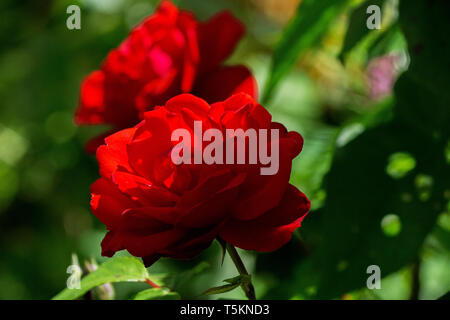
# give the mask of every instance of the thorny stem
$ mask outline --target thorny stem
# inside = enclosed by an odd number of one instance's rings
[[[240,275],[249,275],[242,260],[239,255],[235,248],[231,245],[227,243],[226,245],[226,249],[229,255],[236,267]],[[249,300],[256,300],[254,288],[250,278],[249,282],[243,283],[242,282],[241,287]]]

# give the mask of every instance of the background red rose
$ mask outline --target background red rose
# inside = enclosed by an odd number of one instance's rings
[[[120,46],[110,52],[99,70],[94,71],[82,81],[79,105],[75,117],[76,123],[82,125],[91,124],[111,124],[114,130],[130,127],[138,123],[145,111],[151,110],[154,106],[163,104],[170,98],[180,93],[191,92],[205,99],[210,103],[223,100],[234,93],[245,92],[255,97],[257,93],[256,81],[245,66],[222,66],[221,64],[232,52],[244,32],[244,26],[228,12],[221,12],[205,23],[198,22],[190,12],[179,10],[170,1],[163,1],[156,12],[134,28]],[[93,141],[90,149],[94,150],[110,132]]]
[[[102,243],[102,255],[112,256],[118,250],[127,249],[131,254],[141,257],[149,264],[162,256],[181,258],[191,257],[207,247],[217,235],[238,248],[261,251],[272,251],[285,244],[310,208],[310,202],[303,193],[289,183],[292,159],[302,150],[303,140],[299,133],[287,131],[281,124],[272,122],[270,114],[247,94],[237,94],[224,101],[209,105],[206,101],[189,94],[183,94],[170,99],[164,106],[145,113],[143,121],[135,127],[120,131],[106,138],[106,144],[98,148],[97,153],[101,177],[91,187],[92,197],[91,210],[106,226],[109,231]],[[279,141],[269,143],[279,143],[279,171],[274,175],[260,175],[260,165],[196,164],[175,165],[171,159],[171,150],[178,142],[171,142],[171,134],[175,129],[182,128],[193,131],[193,120],[202,121],[203,128],[217,128],[223,132],[228,128],[279,129],[280,133]]]

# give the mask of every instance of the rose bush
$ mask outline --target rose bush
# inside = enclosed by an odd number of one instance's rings
[[[136,125],[142,118],[144,112],[164,103],[170,98],[180,93],[193,93],[211,103],[223,100],[234,93],[245,92],[255,97],[257,93],[256,82],[249,70],[243,66],[223,66],[222,62],[232,53],[237,43],[244,33],[244,26],[228,12],[221,12],[205,23],[198,22],[190,12],[179,10],[170,1],[163,1],[155,13],[147,18],[132,31],[119,47],[110,52],[99,70],[94,71],[83,80],[81,87],[79,105],[75,115],[75,122],[80,125],[110,124],[113,129],[89,143],[88,150],[94,151],[99,144],[103,142],[103,138],[115,131]]]
[[[144,114],[144,120],[134,127],[120,131],[106,138],[105,145],[98,147],[97,154],[101,177],[91,187],[91,210],[106,226],[109,231],[102,242],[102,255],[111,256],[117,251],[125,249],[135,256],[143,257],[147,266],[162,256],[177,258],[190,258],[206,248],[218,236],[227,242],[239,248],[263,252],[277,249],[290,240],[292,234],[309,210],[310,202],[303,193],[289,183],[292,160],[300,153],[303,143],[302,137],[297,132],[288,132],[284,126],[271,120],[271,115],[249,95],[242,93],[232,96],[224,101],[210,105],[204,100],[189,94],[181,94],[169,100],[166,104]],[[183,128],[192,132],[194,121],[201,121],[204,128],[215,128],[223,132],[230,128],[279,130],[278,141],[269,140],[269,144],[277,143],[279,147],[279,171],[273,175],[260,175],[261,164],[174,164],[171,158],[171,151],[178,142],[171,139],[172,131]]]

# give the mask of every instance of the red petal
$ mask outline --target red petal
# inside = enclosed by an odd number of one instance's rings
[[[226,224],[219,234],[222,239],[233,245],[246,250],[254,250],[262,252],[272,251],[278,249],[289,241],[294,230],[299,227],[301,222],[310,209],[310,203],[306,196],[295,187],[290,184],[279,205],[262,216],[256,219],[247,221],[231,220]]]
[[[91,187],[91,210],[96,217],[110,229],[112,229],[120,223],[121,213],[128,209],[136,206],[133,201],[120,192],[112,182],[104,178],[99,178]]]
[[[104,87],[105,75],[103,71],[96,70],[84,78],[84,79],[81,85],[79,106],[75,115],[75,121],[78,125],[87,124],[97,124],[104,123],[104,113],[105,109],[104,102]]]
[[[102,251],[102,256],[106,256],[111,257],[113,256],[115,252],[125,249],[122,244],[122,240],[120,236],[121,235],[114,231],[109,231],[105,236],[101,243]]]
[[[172,145],[171,140],[171,125],[177,125],[176,118],[168,114],[167,110],[163,108],[144,113],[145,119],[137,130],[133,141],[127,145],[127,153],[130,166],[141,176],[154,183],[159,182],[158,184],[161,185],[161,179],[170,175],[170,162],[166,165],[162,165],[161,161],[166,159]]]
[[[178,12],[179,12],[177,7],[170,1],[166,0],[164,0],[159,4],[156,13],[155,11],[155,15],[158,14],[165,16],[165,18],[171,21],[176,19]]]
[[[155,207],[149,208],[137,208],[125,210],[122,214],[120,226],[120,230],[137,234],[145,235],[159,233],[172,229],[171,223],[166,223],[165,220],[172,220],[174,210],[173,208]]]
[[[181,83],[181,92],[190,92],[194,84],[195,78],[197,75],[197,71],[199,63],[200,57],[198,40],[197,33],[198,22],[195,19],[191,14],[184,11],[182,11],[179,17],[178,22],[183,33],[186,39],[186,47],[184,56],[183,75]]]
[[[126,233],[123,240],[124,245],[129,252],[134,256],[143,257],[153,255],[175,243],[185,235],[185,231],[173,228],[162,232],[146,235],[141,235],[134,232],[130,233]]]
[[[245,183],[244,192],[238,202],[233,215],[236,219],[243,220],[249,220],[257,217],[278,205],[288,187],[293,156],[293,150],[294,146],[292,140],[282,136],[279,141],[279,161],[278,172],[273,175],[261,175],[259,168],[255,171],[252,171],[253,175],[249,176]]]
[[[213,70],[233,52],[236,45],[245,32],[245,26],[229,12],[225,11],[218,14],[213,17],[207,22],[200,25],[199,30],[200,56],[200,68],[201,72],[207,72]]]
[[[185,237],[180,239],[179,241],[172,246],[160,252],[166,256],[169,256],[174,258],[181,259],[192,258],[203,250],[207,248],[216,237],[219,231],[223,226],[226,222],[222,222],[212,228],[200,229],[191,229],[191,231],[187,233]]]
[[[165,108],[171,112],[180,113],[182,109],[187,109],[193,111],[196,115],[201,116],[206,116],[206,115],[210,108],[210,105],[204,100],[191,94],[181,94],[172,98],[165,103]]]
[[[168,72],[165,76],[153,79],[144,85],[136,96],[135,99],[135,103],[137,108],[141,113],[152,110],[155,105],[163,104],[167,99],[176,94],[177,91],[176,86],[176,81],[177,72],[173,69]]]
[[[174,225],[178,217],[178,212],[172,207],[141,207],[137,208],[130,209],[123,213],[123,216],[127,219],[131,218],[140,219],[158,220],[160,224],[161,223]],[[133,219],[129,220],[130,221]]]
[[[105,138],[106,145],[100,146],[97,150],[96,156],[99,164],[100,169],[100,175],[109,179],[114,171],[115,172],[119,167],[132,171],[128,163],[127,144],[131,142],[134,135],[137,129],[135,128],[128,129],[122,130]]]
[[[121,191],[122,192],[132,197],[144,207],[153,206],[161,206],[166,207],[174,205],[179,198],[177,195],[162,187],[154,185],[149,181],[142,177],[126,172],[117,171],[113,173],[113,180]]]
[[[214,122],[218,124],[223,122],[224,118],[235,117],[238,123],[241,120],[236,118],[239,116],[241,118],[249,118],[244,112],[238,112],[241,111],[250,110],[254,106],[259,104],[249,95],[245,93],[238,93],[229,97],[225,100],[221,102],[217,102],[211,105],[211,108],[208,114],[209,118]],[[261,105],[260,108],[264,109],[267,116],[268,121],[270,122],[271,117],[269,113]],[[244,129],[240,124],[238,127]]]
[[[223,172],[209,177],[206,181],[198,185],[194,190],[184,193],[182,198],[177,206],[181,212],[185,212],[183,216],[177,222],[183,226],[195,228],[200,228],[216,224],[220,222],[229,214],[230,208],[236,199],[240,186],[245,178],[245,174],[240,174],[232,178],[232,172]]]
[[[258,92],[256,81],[249,69],[243,66],[233,66],[229,67],[222,67],[201,76],[196,85],[195,90],[196,93],[210,103],[213,103],[225,100],[234,94],[243,92],[251,96],[252,98],[257,99]]]

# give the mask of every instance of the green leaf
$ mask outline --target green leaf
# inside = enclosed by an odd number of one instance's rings
[[[235,283],[233,284],[228,284],[221,286],[211,288],[205,291],[202,295],[210,295],[219,294],[223,293],[228,292],[236,288],[241,285],[239,283]]]
[[[436,300],[450,300],[450,291],[448,292],[442,296],[438,299]]]
[[[172,289],[173,290],[177,291],[194,277],[202,273],[209,268],[210,268],[210,264],[208,262],[202,261],[192,269],[174,274],[167,274],[163,275],[159,278],[161,284]],[[152,273],[152,280],[155,276]],[[158,278],[155,279],[158,280]]]
[[[450,175],[443,159],[429,157],[424,155],[438,154],[441,146],[404,125],[394,123],[369,130],[343,148],[336,151],[335,159],[326,180],[326,202],[320,213],[324,222],[321,231],[324,236],[323,242],[313,256],[314,264],[319,267],[321,275],[317,298],[334,298],[346,292],[363,287],[368,276],[366,272],[367,267],[373,264],[380,266],[383,277],[412,262],[417,255],[425,238],[432,229],[445,203],[442,196],[446,186],[445,179],[450,180]],[[410,153],[417,162],[417,166],[400,179],[390,176],[386,170],[390,157],[400,151]],[[417,177],[423,173],[431,176],[434,182],[432,195],[425,201],[421,198],[419,189],[415,183]],[[386,217],[394,215],[401,225],[394,234],[386,233],[383,222]]]
[[[231,284],[239,284],[246,283],[250,282],[251,276],[249,275],[244,274],[231,278],[223,280],[223,281],[228,283]]]
[[[145,267],[141,261],[133,257],[113,257],[98,267],[99,268],[81,279],[80,289],[72,289],[66,288],[52,299],[57,300],[72,300],[80,297],[90,290],[105,283],[130,281],[134,282],[139,281],[144,281],[149,276]]]
[[[450,3],[436,0],[432,5],[427,1],[423,0],[412,3],[402,1],[400,9],[400,25],[408,42],[411,59],[411,64],[407,72],[402,75],[395,87],[394,115],[392,119],[369,129],[344,146],[336,150],[332,165],[323,185],[326,193],[325,207],[309,215],[320,222],[320,231],[323,237],[313,252],[310,260],[302,264],[299,269],[316,272],[313,297],[321,299],[335,298],[345,293],[365,287],[368,276],[367,267],[374,264],[379,266],[384,277],[414,262],[419,254],[424,240],[433,229],[439,214],[445,211],[448,200],[445,196],[450,178],[450,167],[444,154],[450,135],[450,116],[448,86],[450,79],[449,69],[450,43],[448,36],[450,27],[441,25],[450,9]],[[388,166],[392,156],[399,153],[409,154],[416,164],[408,167],[404,175],[394,177]],[[395,228],[389,231],[384,224],[388,220],[396,222]],[[300,283],[305,274],[312,278],[311,273],[305,272],[298,275]],[[434,38],[429,37],[430,32],[434,34]]]
[[[284,75],[288,72],[295,62],[299,54],[305,49],[310,48],[318,44],[322,37],[326,32],[330,24],[337,16],[343,12],[350,0],[303,0],[299,6],[296,14],[284,30],[279,42],[276,46],[272,62],[269,77],[267,81],[263,98],[263,102],[267,102],[271,97],[276,87]]]
[[[450,9],[450,2],[441,0],[432,2],[421,0],[409,5],[404,2],[400,1],[400,21],[402,29],[408,44],[411,61],[407,78],[412,85],[421,87],[421,92],[417,92],[407,85],[406,80],[402,85],[402,96],[407,97],[412,104],[402,103],[397,108],[398,116],[403,118],[411,125],[417,127],[423,134],[434,135],[437,131],[442,131],[442,135],[438,138],[443,139],[450,134],[450,114],[449,110],[450,100],[450,91],[448,87],[450,80],[450,58],[450,40],[448,36],[450,32],[450,26],[446,24],[442,25]]]
[[[223,280],[223,282],[227,282],[228,284],[221,286],[211,288],[207,290],[202,294],[204,295],[209,295],[218,294],[230,291],[241,285],[246,285],[250,283],[251,277],[252,276],[248,275],[243,274],[232,278],[230,278]]]
[[[342,61],[349,58],[353,63],[357,62],[364,65],[369,61],[375,58],[394,52],[398,53],[406,51],[407,46],[406,41],[398,24],[397,20],[397,6],[394,1],[388,0],[363,0],[363,2],[352,12],[344,41],[339,57]],[[366,23],[369,16],[366,11],[370,5],[378,5],[382,10],[382,21],[380,29],[371,30],[367,28]]]
[[[407,47],[407,44],[403,34],[398,24],[399,23],[393,23],[390,27],[371,43],[368,49],[368,55],[367,59],[371,60],[377,57],[395,52],[397,53],[406,51]]]
[[[371,0],[369,1],[364,1],[355,9],[353,11],[350,17],[350,21],[348,27],[347,32],[341,52],[340,57],[342,58],[373,30],[367,28],[366,24],[368,17],[367,10],[368,6],[372,5],[376,5],[382,7],[385,0]]]
[[[138,293],[134,296],[133,300],[176,300],[180,299],[180,295],[178,293],[170,291],[169,289],[163,288],[151,288],[142,291]]]

